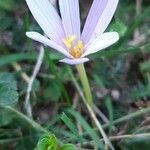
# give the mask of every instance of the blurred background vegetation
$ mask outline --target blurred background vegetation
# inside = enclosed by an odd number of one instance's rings
[[[71,143],[80,149],[92,149],[100,147],[100,141],[101,137],[97,131],[76,87],[78,83],[78,76],[74,67],[59,63],[58,60],[63,57],[49,48],[45,48],[44,60],[41,68],[33,85],[30,101],[31,100],[33,119],[26,115],[26,110],[24,106],[28,83],[33,71],[39,51],[40,44],[32,41],[25,36],[26,31],[32,30],[41,32],[40,28],[34,20],[27,7],[24,0],[0,0],[0,150],[33,150],[36,146],[39,139],[45,134],[53,133],[56,136],[50,137],[51,141],[46,139],[50,138],[45,136],[45,145],[55,143],[58,139],[63,143]],[[95,111],[98,117],[117,150],[150,150],[150,0],[120,0],[117,11],[107,31],[116,31],[120,34],[120,38],[119,42],[107,50],[99,52],[90,56],[91,61],[85,64],[89,78],[95,105]],[[84,23],[87,13],[91,4],[92,0],[80,0],[81,8],[81,15],[82,23]],[[51,1],[57,8],[57,2]],[[46,147],[40,150],[48,150]],[[138,138],[136,134],[140,135]]]

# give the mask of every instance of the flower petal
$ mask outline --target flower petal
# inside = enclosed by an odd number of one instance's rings
[[[110,22],[114,14],[117,7],[118,1],[120,0],[94,0],[94,1],[91,8],[85,24],[82,34],[82,40],[86,43],[87,43],[93,39],[95,38],[95,36],[102,34],[106,29]]]
[[[56,42],[60,43],[63,41],[61,41],[64,36],[64,32],[62,24],[61,19],[55,9],[49,1],[50,0],[26,0],[27,3],[29,8],[35,19],[41,27],[42,29],[49,38]]]
[[[59,3],[61,15],[64,28],[65,32],[66,32],[66,36],[70,36],[75,35],[80,39],[80,21],[79,6],[79,0],[59,0]]]
[[[90,43],[85,46],[86,48],[86,50],[82,56],[83,57],[84,57],[90,54],[95,53],[110,46],[119,40],[119,34],[116,32],[106,32],[108,33],[104,33],[96,39],[91,43]]]
[[[59,61],[65,63],[72,65],[81,64],[86,62],[90,60],[88,58],[84,58],[72,59],[66,58]]]
[[[52,48],[56,50],[66,56],[66,57],[73,58],[66,50],[55,42],[51,40],[50,40],[44,36],[36,32],[26,32],[26,36],[27,36],[32,39],[39,42]]]

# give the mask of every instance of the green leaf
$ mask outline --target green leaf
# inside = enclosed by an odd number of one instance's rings
[[[35,79],[32,86],[32,91],[37,92],[39,91],[40,87],[40,81],[36,79]],[[28,83],[24,81],[21,81],[19,84],[19,90],[20,88],[21,92],[26,93],[27,87],[28,87]]]
[[[108,113],[110,122],[110,128],[111,128],[113,120],[113,107],[111,99],[108,97],[106,97],[104,101],[107,108]]]
[[[138,16],[140,17],[135,17],[137,18],[133,21],[132,22],[132,23],[126,32],[125,36],[119,40],[119,41],[114,47],[114,49],[118,49],[118,47],[122,47],[123,44],[128,41],[128,40],[133,34],[133,33],[137,27],[138,27],[144,22],[146,15],[147,17],[150,13],[150,11],[149,6],[146,10],[145,8],[143,12],[142,10],[142,13]]]
[[[97,148],[99,148],[103,150],[104,148],[104,146],[102,142],[100,142],[99,138],[100,140],[100,138],[90,125],[88,123],[80,114],[72,109],[68,109],[68,111],[71,115],[75,117],[76,119],[80,124],[83,128],[90,136],[94,141]]]
[[[150,85],[149,84],[145,85],[141,83],[139,83],[136,87],[131,90],[131,92],[130,96],[133,101],[137,100],[142,97],[149,97],[150,95]]]
[[[60,135],[58,136],[63,136],[64,139],[62,140],[66,143],[67,143],[71,141],[72,143],[73,141],[76,142],[80,139],[79,136],[76,135],[69,131],[64,130],[66,129],[61,128],[61,129],[57,127],[54,128],[55,127],[50,128],[50,130],[54,132],[54,133]],[[82,138],[81,140],[83,141],[87,141],[86,140]]]
[[[16,105],[17,101],[18,103],[18,98],[17,85],[16,81],[13,76],[12,74],[8,73],[0,73],[0,106],[12,106]]]
[[[49,86],[45,88],[45,94],[44,95],[45,99],[47,99],[51,98],[52,101],[58,101],[61,96],[61,87],[54,81],[56,80],[53,80],[51,81]]]
[[[63,113],[61,117],[61,118],[66,125],[70,130],[71,132],[78,136],[78,131],[76,127],[69,117],[64,113]]]
[[[72,144],[65,144],[58,150],[77,150],[77,147]]]
[[[13,21],[11,17],[5,14],[0,12],[1,13],[0,18],[0,31],[4,31],[5,30],[13,24]]]
[[[124,140],[121,141],[119,145],[121,148],[121,150],[142,150],[140,149],[145,150],[149,150],[150,148],[150,138],[148,137],[145,137],[141,138],[135,138]]]
[[[14,9],[15,5],[14,1],[12,0],[0,0],[0,8],[7,10],[9,10],[9,11]]]
[[[150,60],[146,61],[141,64],[140,63],[140,68],[142,72],[150,72]]]
[[[8,125],[12,120],[14,115],[3,108],[0,108],[0,127],[3,126]]]
[[[120,36],[124,36],[127,30],[127,26],[124,25],[126,24],[124,24],[120,21],[118,21],[116,22],[110,26],[110,28],[109,32],[118,32]]]
[[[41,138],[38,143],[37,146],[36,150],[57,150],[57,137],[56,139],[55,135],[51,134],[52,135],[46,135]]]
[[[94,74],[93,77],[96,85],[102,87],[104,87],[104,82],[101,77],[96,74]]]
[[[61,89],[62,95],[64,98],[68,103],[69,105],[70,103],[70,98],[63,84],[62,78],[60,77],[56,66],[53,62],[53,61],[50,55],[49,56],[49,52],[46,48],[45,50],[45,52],[46,60],[47,60],[50,72],[52,74],[56,77],[55,82],[56,85],[57,83],[57,86]]]
[[[147,49],[147,46],[149,49],[150,45],[150,44],[146,44],[140,47],[138,46],[126,47],[128,48],[123,47],[120,49],[114,47],[116,46],[114,46],[109,50],[99,51],[101,52],[96,53],[91,55],[91,59],[99,58],[100,56],[103,57],[113,57],[119,55],[121,55],[129,53],[135,53],[141,50],[141,47],[143,49]]]
[[[36,56],[34,55],[22,53],[18,54],[12,54],[4,56],[1,56],[0,59],[0,66],[9,64],[14,62],[26,60],[35,60]]]
[[[49,54],[49,55],[52,61],[53,60],[57,60],[57,61],[63,58],[63,55],[57,52],[53,51],[50,53]]]

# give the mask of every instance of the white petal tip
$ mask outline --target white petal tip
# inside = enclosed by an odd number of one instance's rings
[[[87,47],[87,49],[83,55],[81,56],[84,57],[90,54],[95,53],[108,47],[115,43],[119,40],[119,34],[116,32],[108,32],[104,33],[91,42]]]
[[[26,32],[25,34],[28,38],[29,36],[30,32]]]
[[[118,41],[120,37],[118,33],[117,32],[113,32],[114,36],[114,38],[116,39],[116,43]]]
[[[31,31],[29,31],[25,33],[27,37],[31,38],[37,35],[38,35],[38,33]]]
[[[67,63],[65,64],[73,65],[82,64],[89,61],[89,59],[87,58],[81,58],[73,59],[65,58],[61,60],[58,61],[60,62]]]

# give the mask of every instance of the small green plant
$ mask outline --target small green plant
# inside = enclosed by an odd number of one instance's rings
[[[76,146],[75,146],[72,144],[60,144],[58,140],[55,136],[54,134],[48,134],[50,135],[45,135],[39,140],[36,148],[34,149],[37,150],[77,150]]]

